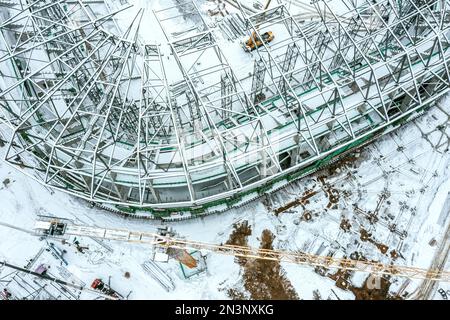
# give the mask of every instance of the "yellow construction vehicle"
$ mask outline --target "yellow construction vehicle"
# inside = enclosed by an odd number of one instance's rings
[[[272,31],[268,31],[264,33],[260,36],[258,35],[259,31],[259,26],[261,25],[257,25],[254,32],[253,32],[251,37],[245,42],[244,50],[248,52],[250,52],[260,47],[265,43],[269,43],[274,40],[275,37]],[[267,10],[272,0],[268,0],[265,5],[263,9],[263,11]]]
[[[269,31],[264,33],[262,33],[261,38],[255,33],[257,32],[253,32],[252,36],[245,44],[245,50],[248,51],[252,51],[261,46],[265,43],[269,43],[270,42],[274,39],[274,35],[273,32]]]

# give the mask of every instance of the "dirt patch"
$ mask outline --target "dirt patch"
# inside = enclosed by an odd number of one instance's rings
[[[338,271],[332,274],[326,274],[329,278],[335,281],[337,287],[344,290],[352,292],[355,296],[355,300],[382,300],[403,299],[396,295],[394,296],[389,293],[391,283],[389,279],[381,276],[368,276],[361,287],[354,286],[351,281],[351,276],[355,272],[343,269],[339,269]],[[366,257],[360,253],[355,251],[350,255],[350,259],[363,261],[367,261]]]
[[[387,250],[388,252],[389,247],[382,243],[380,243],[376,241],[372,238],[372,234],[370,233],[366,230],[362,228],[360,230],[360,237],[361,241],[365,242],[369,242],[373,244],[379,249],[381,253],[386,254]]]
[[[257,259],[248,259],[240,257],[236,257],[236,261],[243,269],[242,279],[246,293],[234,288],[230,288],[226,291],[229,297],[236,300],[246,298],[248,292],[249,299],[258,300],[288,300],[299,299],[296,292],[278,261],[273,261]],[[251,229],[246,220],[244,222],[234,225],[234,229],[227,244],[236,245],[247,246],[248,243],[247,238],[251,233]],[[263,230],[261,237],[261,241],[260,248],[265,249],[273,249],[273,241],[275,237],[270,230]]]
[[[390,251],[390,255],[392,259],[393,260],[395,261],[399,256],[399,254],[395,249]]]
[[[305,221],[310,221],[312,218],[312,212],[307,210],[305,210],[302,216],[302,219]]]
[[[248,299],[243,292],[240,291],[234,288],[229,288],[227,291],[227,295],[233,300],[244,300]]]
[[[351,153],[335,162],[329,165],[328,170],[329,175],[339,174],[342,170],[348,167],[358,168],[358,161],[360,158],[360,150],[358,149],[354,151],[356,152]]]
[[[350,271],[342,269],[339,269],[336,273],[329,275],[329,278],[335,281],[336,286],[341,289],[346,290],[348,290],[351,284],[349,280],[349,279],[351,275]]]
[[[345,232],[346,232],[350,231],[351,227],[351,223],[350,223],[349,219],[342,218],[344,219],[341,220],[340,227]]]
[[[326,207],[328,209],[332,208],[336,208],[340,198],[340,192],[336,189],[329,183],[327,181],[325,176],[319,176],[318,179],[322,185],[323,190],[326,194],[328,198],[329,202]]]
[[[247,262],[244,268],[244,274],[243,276],[245,289],[250,293],[251,299],[260,300],[288,300],[299,299],[298,295],[287,277],[286,277],[285,272],[278,261],[272,261],[257,259]],[[270,230],[263,230],[261,237],[261,243],[260,248],[265,249],[273,249],[273,241],[275,237]]]
[[[382,277],[374,278],[369,276],[365,281],[362,287],[358,288],[350,285],[349,289],[355,296],[355,300],[403,300],[400,297],[389,294],[389,289],[392,283],[387,279]]]
[[[243,222],[233,224],[234,229],[230,236],[228,241],[225,243],[231,245],[244,246],[248,246],[248,242],[247,238],[252,234],[252,231],[250,225],[249,225],[247,220],[241,221]],[[239,265],[243,266],[246,264],[247,260],[245,257],[235,257],[235,260]]]
[[[372,234],[370,233],[366,230],[362,228],[360,231],[360,237],[361,241],[365,242],[368,241],[373,241],[371,237]]]
[[[381,253],[386,254],[387,250],[388,252],[389,247],[385,245],[380,243],[377,243],[375,244],[380,251]]]
[[[233,224],[234,229],[230,236],[228,241],[225,243],[227,244],[243,246],[246,246],[248,242],[247,239],[252,233],[251,227],[249,225],[247,220],[241,221],[243,222]]]
[[[285,205],[274,210],[274,214],[277,216],[281,213],[282,213],[290,209],[298,206],[302,206],[305,210],[305,206],[309,203],[309,199],[316,195],[318,192],[311,189],[308,189],[303,193],[301,197]]]

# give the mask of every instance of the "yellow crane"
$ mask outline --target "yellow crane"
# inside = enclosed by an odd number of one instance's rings
[[[440,270],[431,270],[420,268],[379,263],[379,262],[364,260],[356,260],[345,258],[337,258],[329,256],[322,256],[301,252],[297,252],[256,248],[235,245],[221,244],[214,244],[190,240],[176,238],[156,233],[133,231],[122,229],[111,229],[81,225],[72,224],[69,220],[51,217],[45,217],[41,216],[36,222],[34,229],[37,235],[41,235],[54,237],[79,236],[85,236],[93,238],[155,245],[159,247],[174,248],[184,250],[188,248],[211,251],[215,253],[241,257],[294,263],[299,265],[321,267],[328,269],[341,269],[380,275],[388,275],[411,278],[432,280],[437,281],[450,282],[450,271]]]

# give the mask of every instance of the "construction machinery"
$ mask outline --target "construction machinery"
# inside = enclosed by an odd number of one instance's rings
[[[36,235],[45,235],[56,224],[65,224],[64,234],[59,237],[74,235],[75,236],[84,236],[101,239],[148,244],[161,247],[182,249],[191,248],[211,251],[216,253],[249,258],[295,263],[299,265],[318,267],[324,269],[337,269],[370,273],[380,275],[385,275],[450,282],[450,271],[440,270],[431,270],[419,268],[403,266],[389,265],[378,262],[366,260],[357,260],[346,258],[337,258],[330,256],[320,256],[299,251],[295,252],[255,248],[243,246],[231,245],[226,244],[224,245],[213,244],[164,236],[156,233],[140,232],[121,229],[110,229],[72,224],[70,220],[41,216],[35,225],[35,231]]]
[[[119,299],[123,299],[123,296],[122,296],[117,292],[110,287],[111,286],[107,284],[101,279],[97,278],[92,282],[91,287],[92,289],[97,290],[104,294],[113,298]]]
[[[264,33],[261,35],[261,39],[254,31],[251,37],[245,44],[245,50],[250,52],[258,48],[264,44],[273,41],[274,37],[274,36],[273,32],[269,31]]]
[[[6,276],[8,278],[12,277],[12,279],[6,282],[15,283],[12,292],[9,287],[4,289],[0,293],[0,300],[36,299],[44,287],[49,286],[49,288],[53,288],[52,293],[54,289],[68,299],[78,299],[74,294],[69,292],[66,287],[69,287],[77,290],[91,293],[98,297],[102,297],[109,300],[115,300],[124,299],[121,295],[116,293],[116,295],[106,294],[97,288],[87,287],[83,284],[79,284],[56,278],[48,274],[48,272],[41,273],[40,270],[34,271],[31,270],[26,267],[18,266],[4,261],[0,261],[0,269],[4,267],[15,270]],[[36,277],[47,282],[46,284],[39,285],[39,281],[38,283],[35,278]],[[17,294],[17,290],[25,293],[26,297]],[[54,295],[50,294],[49,298],[56,299],[58,294]],[[5,277],[2,277],[2,280],[5,284]],[[48,289],[45,293],[49,294]],[[20,272],[21,276],[17,276]]]
[[[256,31],[254,32],[253,32],[251,37],[246,41],[245,45],[244,50],[250,52],[260,47],[265,43],[269,43],[274,40],[275,37],[272,31],[268,31],[264,33],[259,37]],[[267,10],[272,0],[268,0],[265,5],[263,9],[263,11]],[[255,29],[259,29],[259,25],[255,27],[257,28]]]

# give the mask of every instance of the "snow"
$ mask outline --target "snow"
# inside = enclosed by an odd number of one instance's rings
[[[430,247],[430,240],[435,239],[439,242],[450,222],[448,217],[442,221],[442,211],[450,189],[450,156],[448,151],[440,152],[435,146],[441,143],[442,137],[436,129],[438,125],[448,123],[446,113],[435,106],[422,117],[364,148],[361,155],[364,159],[359,167],[345,169],[336,177],[330,178],[329,182],[339,188],[351,190],[354,194],[361,192],[357,205],[366,210],[375,210],[379,192],[386,187],[391,191],[390,205],[383,205],[381,212],[395,214],[395,222],[400,230],[408,230],[408,236],[402,242],[379,223],[370,230],[375,240],[388,242],[393,247],[399,243],[404,258],[397,260],[397,264],[426,268],[430,266],[438,246]],[[82,245],[90,248],[83,254],[74,249],[72,236],[65,245],[52,238],[56,246],[67,251],[65,258],[68,263],[66,270],[74,280],[88,285],[96,278],[111,279],[111,286],[123,295],[129,294],[129,299],[229,299],[225,290],[241,281],[241,269],[232,256],[207,253],[207,272],[188,279],[184,278],[178,263],[171,259],[168,263],[166,254],[155,252],[155,261],[174,280],[175,290],[168,292],[143,270],[141,265],[153,256],[152,248],[146,245],[76,237]],[[305,210],[300,206],[278,216],[265,206],[261,199],[249,202],[257,195],[251,193],[242,199],[243,207],[196,219],[169,223],[185,239],[219,244],[227,241],[235,223],[247,220],[252,228],[252,234],[248,240],[250,246],[259,247],[261,233],[268,228],[276,235],[274,248],[286,250],[300,250],[323,255],[335,250],[338,257],[357,250],[372,258],[387,262],[388,258],[380,254],[371,243],[354,243],[358,238],[357,230],[345,234],[339,227],[342,216],[354,217],[352,206],[355,196],[348,200],[341,200],[339,209],[325,209],[328,201],[323,191],[310,199],[307,209],[314,214],[309,223],[300,219]],[[26,175],[9,167],[6,162],[0,162],[0,259],[22,267],[47,244],[31,232],[35,227],[37,215],[47,215],[71,219],[76,223],[98,228],[114,228],[134,231],[155,232],[156,228],[167,222],[127,219],[90,206],[84,201],[58,191],[52,192]],[[336,288],[333,280],[319,275],[311,268],[283,262],[282,266],[301,299],[313,299],[313,290],[318,290],[323,298],[353,299],[353,293]],[[143,42],[166,43],[166,39],[156,24],[151,10],[169,6],[173,1],[129,0],[135,7],[120,14],[117,21],[120,29],[129,24],[140,8],[146,9],[141,26],[142,31]],[[317,185],[317,176],[313,175],[285,187],[270,196],[275,208],[298,198],[305,190]],[[222,36],[221,47],[240,78],[251,72],[248,66],[253,57],[236,49],[237,42],[230,46]],[[173,81],[179,78],[178,69],[172,62],[167,46],[162,46],[162,50],[167,58],[166,71]],[[49,263],[55,271],[62,267],[54,257],[44,254],[39,263]],[[415,215],[400,210],[400,201],[418,209]],[[353,285],[360,286],[367,275],[358,273],[351,277]],[[450,111],[450,96],[439,104],[444,109]],[[407,288],[410,293],[422,283],[415,279]],[[111,9],[118,9],[121,5],[119,0],[110,0]],[[125,157],[128,151],[116,147],[117,157]],[[0,136],[7,136],[6,126],[0,126]],[[401,153],[397,149],[397,140],[407,149]],[[354,171],[353,180],[345,180],[346,174]],[[356,217],[362,227],[367,224],[363,217]],[[83,293],[81,299],[92,299],[92,294]],[[0,147],[0,157],[4,158],[6,147]],[[271,127],[275,124],[267,117],[266,125]],[[439,283],[440,287],[449,290],[449,284]],[[283,186],[285,182],[278,182],[273,189]],[[404,194],[412,190],[416,193],[409,197]],[[427,188],[424,194],[418,193],[421,187]],[[390,289],[400,287],[401,280]],[[0,277],[8,272],[0,269]],[[130,278],[124,277],[125,272],[130,272]],[[432,298],[441,299],[436,292]],[[126,233],[114,235],[126,237]],[[243,125],[240,130],[248,132]],[[39,224],[40,229],[48,224]],[[2,184],[7,178],[11,182]],[[219,206],[213,209],[227,209]]]

